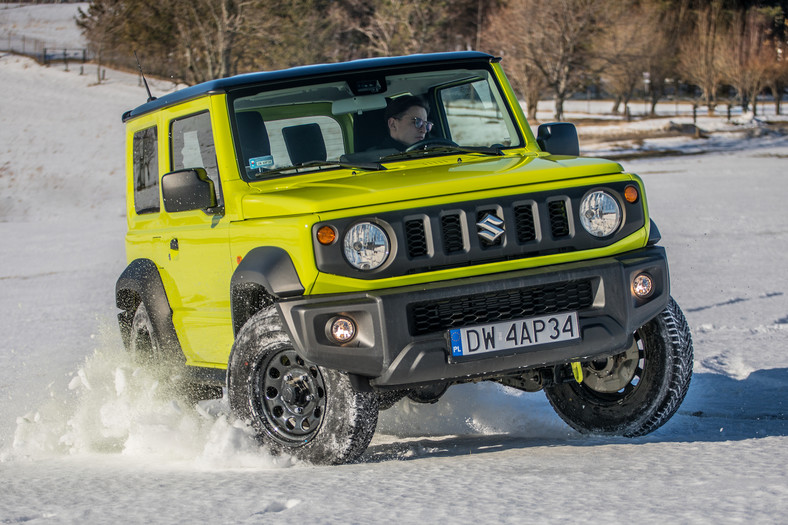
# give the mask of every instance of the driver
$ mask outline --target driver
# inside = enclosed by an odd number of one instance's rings
[[[382,148],[392,148],[403,151],[410,146],[425,139],[427,133],[431,131],[433,123],[427,120],[429,105],[419,97],[409,95],[396,98],[389,105],[385,114],[389,135],[384,142]]]

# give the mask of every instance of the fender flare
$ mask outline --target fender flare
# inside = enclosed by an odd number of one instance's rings
[[[242,260],[231,279],[231,301],[233,328],[235,336],[251,316],[261,309],[274,303],[281,298],[303,295],[305,289],[300,280],[290,255],[284,249],[277,247],[264,246],[252,249]]]
[[[651,218],[650,220],[649,237],[647,242],[647,246],[653,246],[659,243],[661,239],[661,235],[659,230],[655,222]]]
[[[172,312],[158,268],[152,260],[140,258],[133,261],[128,265],[116,282],[116,306],[124,311],[118,315],[121,332],[125,346],[128,348],[132,321],[137,307],[140,302],[144,303],[150,317],[154,336],[162,347],[162,351],[173,356],[182,356],[182,350],[172,320]]]

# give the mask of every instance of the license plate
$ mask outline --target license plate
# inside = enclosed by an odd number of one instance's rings
[[[570,312],[560,314],[548,315],[449,330],[449,337],[451,344],[452,356],[459,357],[477,355],[482,353],[524,348],[558,342],[580,339],[577,312]]]

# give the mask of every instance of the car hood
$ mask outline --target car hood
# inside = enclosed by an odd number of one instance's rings
[[[245,219],[311,214],[422,199],[438,196],[458,195],[509,187],[524,186],[534,183],[546,183],[585,177],[620,173],[622,169],[619,164],[608,160],[579,157],[551,157],[511,155],[503,157],[487,158],[459,157],[448,163],[446,157],[423,159],[416,166],[414,161],[398,164],[387,164],[388,170],[374,171],[333,170],[253,183],[249,185],[257,191],[243,196],[243,214]]]

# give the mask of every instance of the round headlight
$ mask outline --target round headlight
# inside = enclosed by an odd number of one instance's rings
[[[379,267],[387,260],[390,250],[390,245],[388,237],[382,228],[374,223],[362,222],[351,227],[344,237],[344,254],[349,263],[354,267],[360,270],[373,270]]]
[[[621,223],[621,209],[616,199],[609,194],[603,191],[595,191],[588,194],[583,200],[580,206],[580,216],[581,222],[585,230],[597,237],[605,237],[611,235],[617,230]]]

